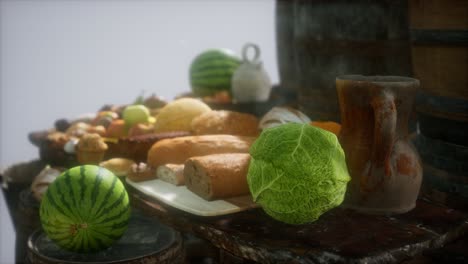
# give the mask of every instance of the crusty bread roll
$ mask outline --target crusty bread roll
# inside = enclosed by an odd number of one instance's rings
[[[217,154],[190,158],[185,163],[184,171],[185,181],[187,188],[199,196],[209,201],[215,199],[226,198],[248,194],[249,190],[247,179],[247,175],[250,159],[250,155],[246,153],[229,153],[225,154]]]
[[[177,186],[184,185],[185,181],[184,180],[184,165],[182,164],[166,164],[158,167],[156,171],[157,178],[163,181],[173,184]]]
[[[250,137],[227,135],[203,135],[199,136],[190,136],[165,139],[157,142],[152,146],[148,152],[148,157],[147,164],[155,169],[162,165],[172,163],[179,164],[183,164],[188,158],[213,154],[226,153],[248,153],[250,147],[256,138],[254,137]]]
[[[250,114],[232,111],[222,110],[212,110],[204,113],[192,120],[192,131],[194,135],[223,134],[247,136],[258,136],[259,132],[259,121],[257,117]]]
[[[132,165],[136,164],[135,163],[134,161],[129,159],[123,158],[111,158],[113,159],[106,160],[99,163],[99,166],[103,167],[109,170],[115,174],[116,176],[121,177],[127,176],[132,169]]]
[[[34,197],[37,201],[41,201],[43,196],[47,190],[49,185],[53,182],[54,182],[57,177],[61,175],[64,170],[63,168],[54,167],[50,167],[48,164],[46,167],[41,170],[39,174],[35,177],[31,185],[31,190]]]

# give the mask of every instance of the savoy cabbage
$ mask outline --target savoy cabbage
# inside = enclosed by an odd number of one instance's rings
[[[291,123],[271,128],[265,129],[250,149],[251,158],[247,179],[251,193],[255,201],[260,204],[266,213],[275,219],[291,224],[301,224],[314,221],[325,212],[341,204],[344,198],[347,183],[350,179],[345,160],[345,154],[336,136],[328,131],[306,124]]]

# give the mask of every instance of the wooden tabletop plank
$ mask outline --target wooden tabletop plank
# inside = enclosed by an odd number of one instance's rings
[[[419,200],[415,209],[405,214],[392,216],[364,215],[351,210],[338,207],[324,214],[315,222],[303,225],[290,225],[274,220],[258,208],[227,215],[212,217],[201,217],[171,207],[130,187],[129,191],[133,205],[178,230],[192,233],[209,241],[218,248],[228,251],[233,255],[247,259],[264,263],[286,262],[291,263],[327,263],[331,261],[337,263],[344,263],[349,261],[375,263],[396,263],[416,255],[427,249],[439,247],[461,236],[468,231],[468,214],[463,212],[430,203],[424,200]]]

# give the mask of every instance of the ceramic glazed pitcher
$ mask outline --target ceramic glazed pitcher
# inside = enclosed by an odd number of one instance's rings
[[[339,140],[345,152],[347,165],[352,179],[348,186],[343,206],[368,213],[404,213],[414,208],[419,192],[422,179],[422,169],[420,159],[417,152],[408,139],[408,121],[412,108],[412,103],[419,85],[419,81],[412,78],[393,76],[373,76],[347,75],[336,77],[336,85],[340,108],[342,125]]]
[[[271,81],[267,73],[263,68],[263,64],[260,60],[260,49],[256,44],[248,43],[244,45],[242,52],[242,63],[233,74],[231,89],[234,101],[238,103],[261,102],[267,101],[269,98],[272,86],[271,85]],[[253,48],[254,54],[252,60],[248,56],[248,50]]]

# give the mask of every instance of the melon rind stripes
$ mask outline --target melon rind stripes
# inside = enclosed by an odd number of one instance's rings
[[[198,96],[208,96],[216,94],[217,92],[226,91],[230,92],[231,88],[231,80],[234,73],[241,63],[240,59],[234,55],[234,53],[228,50],[218,49],[211,49],[199,54],[192,62],[189,71],[191,87],[194,94]]]
[[[66,250],[77,252],[95,252],[109,247],[122,236],[128,226],[130,214],[130,208],[128,195],[122,182],[111,172],[105,168],[93,165],[85,165],[72,168],[62,173],[48,188],[40,205],[40,216],[42,227],[50,239]]]

